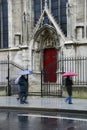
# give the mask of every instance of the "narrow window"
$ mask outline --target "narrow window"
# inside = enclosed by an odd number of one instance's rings
[[[7,0],[1,0],[0,3],[0,46],[1,50],[3,48],[8,48],[8,9]]]

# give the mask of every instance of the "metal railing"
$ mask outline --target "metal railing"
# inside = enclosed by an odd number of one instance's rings
[[[86,86],[87,88],[87,57],[77,57],[79,58],[71,57],[62,57],[64,58],[60,58],[57,62],[58,63],[54,63],[50,64],[48,68],[52,67],[54,65],[52,64],[57,64],[57,68],[56,75],[57,79],[55,83],[48,82],[44,82],[44,76],[49,79],[49,76],[52,74],[47,73],[47,69],[40,71],[42,72],[38,74],[36,73],[37,74],[33,73],[31,76],[30,74],[30,82],[32,82],[31,79],[32,79],[31,77],[39,77],[39,81],[41,82],[35,84],[39,84],[37,85],[40,86],[38,92],[36,86],[35,87],[31,92],[30,90],[30,95],[34,95],[35,93],[35,95],[46,96],[62,96],[62,94],[64,83],[64,78],[62,76],[63,73],[68,71],[72,71],[77,73],[77,76],[75,77],[73,77],[74,87],[78,87],[79,88],[83,87],[83,90]],[[33,86],[34,88],[34,83]]]
[[[45,74],[45,76],[50,76],[47,74],[49,73],[43,73],[46,71],[44,70],[43,70],[39,73],[34,73],[30,75],[29,76],[29,95],[33,95],[48,96],[62,96],[62,88],[64,84],[64,79],[61,74],[68,71],[73,71],[77,73],[77,76],[75,77],[73,77],[74,86],[76,87],[76,86],[80,88],[82,85],[83,89],[85,87],[87,87],[87,57],[77,57],[79,58],[71,57],[62,57],[64,58],[60,58],[57,62],[57,69],[56,73],[57,81],[55,83],[45,82],[44,81],[44,75]],[[9,95],[16,93],[17,93],[17,86],[15,87],[14,81],[15,79],[18,75],[21,70],[23,70],[23,68],[22,68],[10,61],[0,61],[0,86],[5,88],[7,91],[7,95],[11,96]],[[52,64],[48,66],[51,67],[52,67]]]

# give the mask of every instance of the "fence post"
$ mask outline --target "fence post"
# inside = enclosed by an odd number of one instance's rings
[[[11,85],[9,83],[10,79],[9,81],[9,73],[10,75],[9,70],[9,53],[8,55],[8,79],[7,77],[8,81],[7,92],[8,97],[9,96],[11,96]]]
[[[64,57],[63,48],[62,50],[62,59],[61,57],[62,63],[62,75],[64,72]],[[62,98],[63,88],[62,90],[64,83],[64,78],[62,76],[62,80],[61,89],[61,96]]]
[[[41,97],[43,97],[42,86],[42,77],[43,71],[41,69]]]

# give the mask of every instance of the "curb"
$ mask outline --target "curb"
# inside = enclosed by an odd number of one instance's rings
[[[3,111],[26,111],[39,112],[54,112],[67,113],[80,114],[87,114],[87,111],[85,110],[75,110],[65,109],[51,108],[42,108],[28,107],[21,107],[7,106],[0,106],[0,110]]]

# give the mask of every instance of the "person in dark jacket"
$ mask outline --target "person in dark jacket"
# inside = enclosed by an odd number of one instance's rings
[[[72,88],[73,82],[70,76],[67,76],[66,80],[65,78],[65,84],[68,95],[68,96],[65,101],[69,103],[70,104],[72,104]]]
[[[28,90],[28,76],[26,75],[22,75],[19,80],[18,82],[19,86],[19,95],[20,103],[22,104],[27,103],[26,98],[27,100]]]

